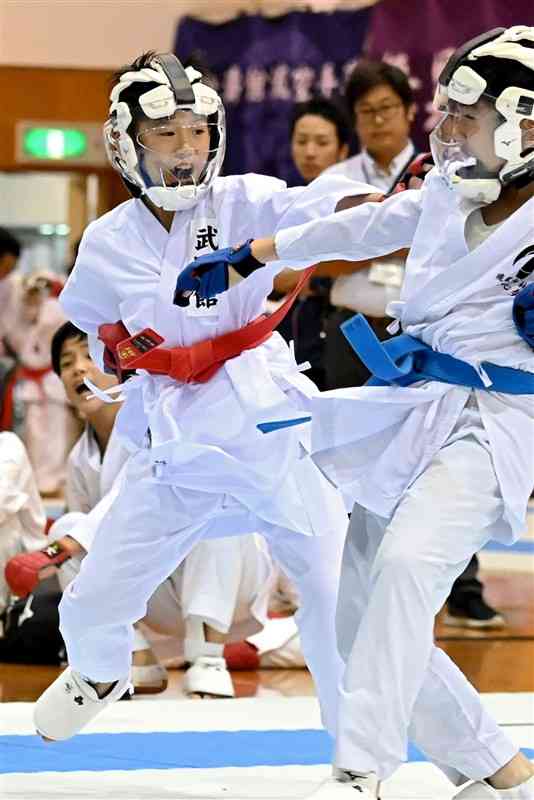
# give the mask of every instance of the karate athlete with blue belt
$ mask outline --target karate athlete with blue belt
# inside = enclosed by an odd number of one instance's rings
[[[232,260],[247,252],[263,263],[275,258],[296,269],[313,261],[374,258],[399,248],[410,247],[401,299],[388,310],[404,333],[384,344],[378,342],[362,320],[348,321],[346,335],[374,375],[367,387],[330,392],[313,399],[311,406],[313,459],[342,491],[352,515],[345,547],[338,610],[338,635],[346,666],[340,701],[334,776],[314,794],[314,800],[380,797],[380,781],[388,778],[405,759],[409,738],[458,785],[472,781],[455,796],[463,800],[534,799],[534,768],[486,712],[475,689],[433,640],[434,618],[470,557],[492,539],[511,545],[525,530],[527,505],[534,481],[534,28],[517,26],[489,31],[457,49],[440,75],[436,102],[443,116],[430,136],[435,164],[420,191],[406,191],[379,203],[367,203],[332,216],[278,232],[274,239],[256,240],[229,255]],[[306,418],[279,415],[259,427],[277,432]],[[203,259],[203,271],[218,257]],[[178,285],[191,278],[187,270]]]

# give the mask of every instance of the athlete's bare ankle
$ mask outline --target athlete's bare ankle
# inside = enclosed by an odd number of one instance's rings
[[[512,760],[488,779],[487,782],[494,788],[498,790],[510,789],[516,787],[529,780],[534,774],[534,766],[522,753],[518,753]]]

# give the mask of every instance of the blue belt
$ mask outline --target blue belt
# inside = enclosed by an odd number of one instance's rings
[[[394,384],[406,386],[422,380],[433,380],[446,383],[510,394],[534,394],[534,374],[521,370],[496,365],[490,362],[482,362],[481,367],[491,381],[491,385],[486,386],[475,368],[468,363],[447,354],[437,352],[417,338],[404,334],[383,342],[379,341],[367,321],[360,313],[341,324],[341,328],[350,345],[372,374],[367,386],[384,386]]]

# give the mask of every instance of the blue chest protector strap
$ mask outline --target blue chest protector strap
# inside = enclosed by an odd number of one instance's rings
[[[384,342],[380,342],[364,317],[360,313],[340,325],[349,343],[372,374],[367,386],[383,386],[395,384],[402,386],[407,386],[421,380],[431,380],[474,388],[511,394],[534,394],[534,373],[484,362],[480,365],[491,381],[491,385],[485,385],[477,370],[468,363],[447,354],[437,352],[417,338],[402,334]]]

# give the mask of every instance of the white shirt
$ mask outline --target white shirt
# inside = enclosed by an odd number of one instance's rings
[[[23,443],[15,433],[7,432],[0,432],[0,527],[10,531],[19,533],[23,549],[30,551],[43,547],[46,543],[44,536],[46,517],[45,511],[26,450]]]
[[[368,268],[355,271],[351,274],[339,276],[333,283],[330,300],[333,305],[348,308],[372,317],[384,317],[386,306],[391,302],[399,299],[404,270],[404,260],[397,258],[390,258],[387,262],[377,263]],[[387,172],[380,167],[366,150],[329,168],[326,173],[341,174],[356,180],[371,184],[382,193],[387,193],[392,187],[393,183],[404,171],[415,155],[415,148],[410,140],[405,148],[393,159]]]
[[[387,193],[392,187],[394,181],[402,175],[414,157],[416,151],[413,144],[410,140],[405,147],[391,162],[387,171],[382,168],[365,149],[361,152],[343,161],[337,163],[328,168],[323,174],[329,174],[344,175],[352,180],[370,184],[383,193]]]
[[[286,430],[266,437],[255,426],[271,414],[285,417],[306,406],[316,387],[298,371],[293,355],[277,333],[264,344],[230,360],[205,384],[181,384],[166,376],[154,376],[142,371],[125,385],[126,400],[115,422],[119,433],[140,448],[148,427],[151,433],[151,456],[155,481],[173,485],[177,498],[176,528],[186,527],[210,517],[220,519],[219,536],[226,533],[224,518],[230,520],[233,503],[235,514],[228,524],[227,534],[236,534],[235,515],[245,508],[269,523],[304,533],[329,532],[329,503],[337,504],[339,498],[307,456],[307,433]],[[169,234],[140,200],[130,200],[90,225],[84,235],[76,264],[61,296],[61,303],[76,325],[88,333],[92,355],[98,361],[103,350],[95,338],[100,324],[122,320],[132,335],[149,326],[164,337],[164,347],[185,346],[241,328],[264,312],[267,295],[272,291],[273,277],[286,265],[276,262],[238,282],[213,302],[181,308],[172,303],[177,276],[195,255],[273,233],[278,228],[331,213],[340,197],[371,189],[338,176],[317,179],[310,186],[287,189],[282,180],[256,175],[217,178],[210,191],[194,208],[175,214]]]
[[[465,236],[467,244],[470,250],[473,250],[484,242],[502,223],[498,223],[493,225],[488,225],[485,223],[480,209],[476,209],[466,218],[465,229]]]
[[[533,242],[534,198],[527,202],[472,251],[466,241],[466,221],[477,205],[463,200],[432,169],[420,191],[405,191],[380,204],[370,203],[276,234],[278,256],[292,267],[311,259],[364,259],[382,255],[386,250],[411,247],[400,301],[391,305],[387,312],[399,320],[405,333],[421,339],[438,352],[448,353],[473,365],[488,383],[482,365],[483,361],[534,372],[534,351],[517,333],[512,317],[513,291],[509,283],[522,264],[519,254]],[[366,387],[329,393],[313,401],[313,447],[323,468],[344,491],[348,503],[356,501],[387,518],[406,489],[423,470],[451,433],[471,393],[467,388],[429,381],[418,387]],[[475,390],[482,422],[487,432],[504,503],[502,540],[518,537],[524,531],[527,504],[534,482],[534,398],[530,395],[514,395]]]

